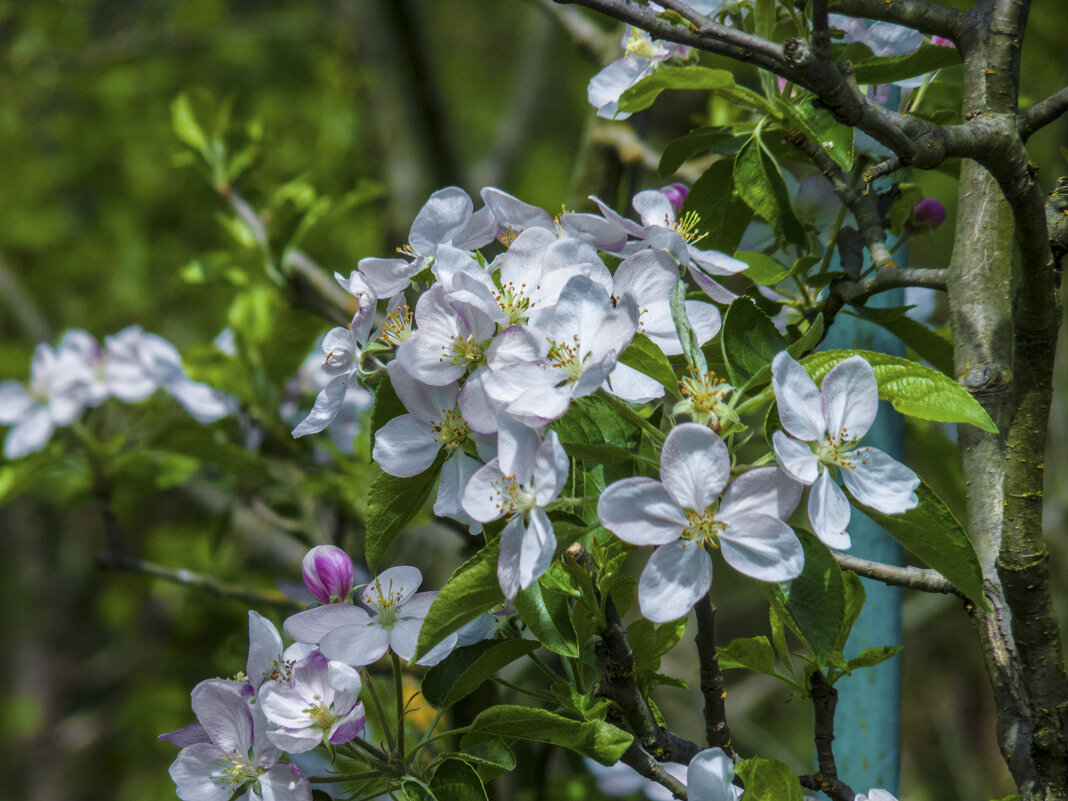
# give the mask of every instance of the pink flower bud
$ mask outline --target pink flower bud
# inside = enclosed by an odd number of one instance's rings
[[[933,230],[944,222],[946,215],[946,211],[942,204],[932,198],[924,198],[916,202],[913,211],[913,225],[918,228],[927,228]]]
[[[354,583],[354,568],[350,557],[338,547],[331,545],[321,545],[313,548],[307,553],[302,562],[302,572],[303,580],[307,588],[316,599],[325,604],[346,601]]]
[[[690,190],[688,187],[680,183],[676,183],[663,187],[659,190],[669,201],[675,210],[676,214],[681,214],[684,201]]]
[[[936,35],[931,38],[931,45],[942,46],[955,47],[955,44],[950,40],[946,38]]]

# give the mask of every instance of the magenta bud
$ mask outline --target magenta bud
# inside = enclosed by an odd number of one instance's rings
[[[950,40],[946,38],[936,35],[931,37],[931,45],[942,46],[955,47],[955,44]]]
[[[680,183],[675,183],[664,187],[659,190],[669,201],[675,210],[676,214],[681,214],[684,201],[689,193],[690,188]]]
[[[933,230],[943,223],[946,217],[946,211],[943,205],[937,201],[931,198],[924,198],[916,202],[913,211],[913,223],[917,228],[925,227]]]
[[[351,559],[344,551],[334,545],[322,545],[312,548],[305,556],[302,563],[302,572],[303,580],[307,588],[315,598],[324,604],[347,601],[354,582],[354,567]]]

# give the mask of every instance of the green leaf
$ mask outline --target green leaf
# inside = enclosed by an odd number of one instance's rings
[[[744,801],[802,801],[803,796],[798,778],[788,766],[776,760],[755,757],[738,763],[735,767],[737,775],[741,777],[745,785]]]
[[[429,787],[418,780],[408,777],[401,778],[401,789],[404,795],[405,801],[439,801]]]
[[[180,140],[207,158],[209,154],[209,142],[203,130],[197,120],[188,96],[182,92],[171,102],[171,118],[173,130]]]
[[[649,107],[663,90],[670,89],[723,90],[737,90],[733,74],[726,70],[709,69],[701,66],[687,66],[683,67],[665,67],[657,70],[623,92],[618,103],[619,111],[633,113]]]
[[[659,625],[640,617],[627,627],[627,640],[633,653],[636,670],[654,672],[659,670],[661,657],[677,644],[685,633],[686,618]]]
[[[542,588],[540,582],[535,581],[528,587],[519,591],[513,603],[518,613],[531,632],[547,649],[566,657],[576,658],[581,654],[574,627],[571,621],[568,597],[564,594]]]
[[[469,731],[501,736],[506,738],[530,740],[562,746],[589,757],[603,765],[611,765],[618,761],[633,739],[632,735],[603,721],[575,721],[541,709],[512,705],[499,705],[480,713],[470,725]]]
[[[430,783],[430,789],[438,799],[450,801],[487,801],[487,795],[484,785],[477,772],[464,760],[457,758],[447,758],[439,764]]]
[[[755,637],[734,639],[728,644],[718,648],[718,658],[721,669],[745,668],[752,671],[769,675],[777,675],[775,669],[775,653],[767,638],[761,635]]]
[[[498,542],[489,544],[455,570],[432,604],[420,631],[416,652],[411,661],[415,662],[446,637],[483,613],[489,611],[504,601],[497,578]]]
[[[700,219],[699,228],[704,237],[699,241],[702,248],[731,253],[735,251],[753,217],[752,211],[735,190],[733,172],[734,158],[719,160],[710,166],[693,185],[683,204],[683,213],[696,213]]]
[[[847,661],[847,670],[851,672],[856,669],[875,666],[891,658],[902,650],[902,646],[879,646],[866,648],[855,657]]]
[[[997,428],[981,405],[962,387],[950,378],[934,369],[903,358],[865,350],[830,350],[813,354],[800,361],[818,385],[830,369],[841,360],[857,354],[864,357],[873,368],[879,389],[879,397],[890,402],[901,413],[919,418],[941,422],[968,423],[988,432],[997,433]]]
[[[954,365],[952,344],[923,324],[907,316],[906,312],[913,307],[899,307],[891,309],[863,306],[846,309],[847,313],[875,323],[896,336],[920,356],[945,375],[950,376],[954,375]]]
[[[803,334],[786,346],[786,350],[793,358],[798,359],[818,345],[822,338],[824,330],[822,314],[819,314],[809,325]],[[769,384],[771,380],[771,367],[769,363],[754,374],[743,388],[747,391]],[[769,412],[769,422],[774,424],[772,429],[767,429],[767,434],[770,443],[770,431],[782,427],[778,420],[777,411],[773,405]]]
[[[842,571],[842,577],[845,594],[844,614],[842,626],[835,647],[840,652],[845,646],[853,626],[857,619],[866,600],[866,592],[859,576],[849,571]]]
[[[987,609],[982,572],[978,558],[967,535],[948,507],[924,482],[915,490],[920,502],[917,507],[903,514],[886,515],[861,505],[850,496],[850,502],[865,515],[889,533],[908,550],[930,567],[938,571],[973,602]]]
[[[761,141],[759,133],[755,132],[752,138],[739,150],[734,163],[734,183],[738,192],[749,207],[769,224],[777,234],[787,242],[804,249],[806,245],[806,231],[794,214],[787,189],[778,165]]]
[[[858,84],[886,84],[921,75],[940,69],[951,67],[961,63],[960,53],[953,47],[925,44],[913,53],[860,60],[853,63],[854,78]]]
[[[688,318],[685,308],[686,283],[681,280],[676,284],[671,298],[670,307],[675,328],[683,349],[683,354],[688,364],[701,375],[707,372],[707,363]]]
[[[813,105],[814,95],[806,93],[792,102],[787,101],[776,95],[778,107],[797,125],[807,137],[825,150],[835,162],[845,170],[851,170],[854,157],[854,129],[841,123],[825,108]]]
[[[786,349],[787,344],[768,316],[758,309],[750,298],[740,297],[731,304],[724,315],[722,328],[721,345],[731,382],[735,387],[740,387],[769,365],[776,354]]]
[[[588,396],[576,400],[561,419],[551,424],[550,428],[556,431],[565,450],[572,447],[578,450],[592,446],[608,446],[624,451],[630,458],[630,451],[637,448],[641,441],[641,429],[635,424],[622,418],[605,399],[594,396]],[[614,452],[606,450],[606,455]]]
[[[388,373],[380,373],[378,381],[374,388],[370,420],[371,440],[371,447],[373,451],[376,434],[388,421],[407,413],[407,409],[400,400],[393,387]]]
[[[724,155],[733,155],[745,139],[738,136],[731,127],[716,126],[700,128],[680,138],[674,140],[667,145],[657,167],[662,178],[672,174],[692,156],[705,150]]]
[[[835,650],[845,615],[845,593],[841,570],[829,549],[813,535],[806,531],[794,529],[804,549],[805,561],[803,572],[797,579],[777,585],[781,600],[795,622],[802,637],[811,649],[818,663],[825,664],[828,656]]]
[[[428,469],[413,477],[401,478],[382,472],[374,479],[369,490],[366,529],[366,558],[368,567],[375,572],[383,555],[405,526],[419,513],[429,496],[445,458],[442,452]]]
[[[677,398],[680,397],[677,378],[668,358],[659,347],[643,334],[637,332],[632,339],[631,343],[619,357],[618,361],[658,381],[666,390]]]
[[[446,756],[455,756],[460,758],[507,771],[514,769],[516,763],[514,755],[505,740],[499,737],[477,734],[466,734],[462,740],[463,753],[451,754]]]
[[[476,690],[485,681],[493,677],[501,669],[512,662],[536,650],[540,645],[536,642],[525,639],[490,640],[459,648],[425,674],[421,686],[423,695],[429,704],[438,709],[447,708]]]
[[[743,273],[756,284],[770,286],[778,283],[790,275],[790,269],[782,265],[772,257],[760,252],[753,252],[739,251],[734,253],[734,257],[747,264],[748,268]]]

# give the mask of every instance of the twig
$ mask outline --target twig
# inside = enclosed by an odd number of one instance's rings
[[[817,59],[824,61],[831,61],[831,40],[828,19],[828,0],[814,0],[812,8],[812,39],[813,51]]]
[[[239,599],[250,605],[272,605],[299,609],[300,605],[277,590],[264,592],[260,592],[238,585],[221,582],[211,577],[181,568],[172,568],[152,563],[122,553],[107,552],[96,555],[95,564],[101,569],[120,570],[148,575],[175,583],[208,591],[216,596]]]
[[[931,593],[954,594],[968,601],[967,597],[936,570],[896,566],[863,559],[845,553],[833,552],[835,558],[841,568],[865,577],[877,580],[889,585],[903,587]]]
[[[635,740],[623,754],[620,761],[627,765],[644,777],[653,781],[668,789],[676,799],[680,799],[684,801],[688,798],[686,785],[667,772],[660,763],[641,748]]]
[[[892,155],[882,162],[871,167],[866,170],[863,175],[863,180],[868,188],[875,181],[882,177],[890,175],[902,167],[902,162],[897,156]]]
[[[1068,109],[1068,87],[1065,87],[1049,97],[1032,106],[1018,116],[1018,130],[1021,138],[1025,141],[1038,130],[1060,118]]]
[[[852,789],[838,778],[836,765],[832,745],[834,738],[834,718],[837,701],[837,691],[827,683],[821,671],[815,671],[810,675],[809,684],[815,713],[814,732],[818,769],[817,774],[800,777],[801,784],[808,789],[823,791],[835,801],[853,801],[854,793]]]
[[[720,747],[732,760],[736,755],[732,744],[730,732],[726,719],[724,678],[719,665],[714,632],[716,609],[708,594],[695,605],[697,625],[696,643],[698,651],[700,683],[700,687],[705,703],[704,712],[707,744],[711,747]]]

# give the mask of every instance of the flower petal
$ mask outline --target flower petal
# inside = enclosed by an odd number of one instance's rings
[[[676,500],[663,484],[650,478],[636,477],[618,481],[608,486],[598,501],[598,518],[602,525],[622,540],[635,545],[662,545],[678,540],[689,522]]]
[[[831,369],[823,380],[821,390],[824,403],[827,433],[838,442],[847,442],[858,439],[866,434],[874,421],[878,408],[878,388],[874,372],[870,364],[860,356],[853,356],[838,363]]]
[[[378,609],[380,596],[392,597],[396,604],[403,606],[414,596],[422,582],[422,572],[413,566],[395,566],[379,573],[361,595],[363,602],[374,608]]]
[[[367,624],[371,619],[369,614],[364,610],[350,604],[330,604],[295,613],[284,621],[283,628],[287,635],[298,642],[317,644],[328,633],[334,629],[343,626]]]
[[[921,482],[913,471],[877,448],[861,447],[847,455],[854,468],[845,467],[842,471],[843,482],[852,495],[863,504],[885,514],[900,514],[916,507],[919,502],[915,490]]]
[[[555,550],[556,542],[552,525],[544,510],[537,508],[530,513],[530,518],[522,537],[519,576],[520,589],[528,587],[549,569]]]
[[[722,439],[705,426],[694,423],[685,423],[674,427],[665,440],[661,453],[661,479],[668,490],[683,508],[701,512],[713,503],[726,484],[730,473],[730,456]]]
[[[686,771],[686,780],[688,795],[691,801],[734,801],[735,795],[733,788],[734,768],[731,760],[722,749],[717,747],[703,750],[692,758]]]
[[[852,543],[846,530],[851,516],[850,504],[843,491],[831,477],[829,471],[823,470],[811,488],[808,503],[808,516],[814,532],[819,539],[831,548],[839,550],[848,549]]]
[[[259,778],[260,790],[263,801],[312,801],[312,792],[310,783],[297,766],[290,763],[280,763],[275,765]]]
[[[246,701],[227,687],[225,682],[215,679],[209,679],[198,684],[191,693],[191,704],[194,712],[215,746],[225,753],[236,751],[238,755],[246,756],[251,748],[252,742],[252,716]]]
[[[727,522],[742,515],[757,513],[772,515],[782,520],[787,520],[797,506],[802,493],[802,485],[792,479],[781,470],[775,467],[765,467],[750,470],[733,481],[725,493],[716,515],[717,519]]]
[[[246,668],[246,676],[255,690],[277,669],[276,664],[281,658],[283,647],[282,639],[273,623],[255,611],[249,610],[249,650]]]
[[[639,606],[643,616],[656,623],[664,623],[676,620],[688,614],[693,605],[709,591],[712,578],[712,562],[705,549],[687,541],[679,541],[658,547],[648,561],[639,579],[638,596]]]
[[[506,498],[498,487],[503,477],[498,460],[495,458],[475,472],[468,482],[463,494],[463,510],[473,519],[483,523],[491,522],[501,517],[506,507]]]
[[[351,374],[344,374],[333,378],[330,382],[318,395],[311,411],[292,431],[292,436],[296,438],[313,433],[318,433],[324,429],[336,418],[344,400]]]
[[[819,389],[803,367],[786,352],[782,351],[773,358],[772,365],[772,382],[778,405],[779,416],[785,430],[802,441],[820,441],[826,431],[826,420],[824,415],[822,397]]]
[[[169,769],[169,773],[176,786],[178,797],[184,801],[228,801],[232,794],[229,783],[215,782],[214,778],[221,778],[219,763],[223,753],[216,747],[208,743],[200,743],[182,749]]]
[[[819,472],[819,461],[807,443],[794,438],[780,431],[774,431],[772,437],[773,448],[780,468],[792,479],[805,485],[810,485],[817,479]]]
[[[790,581],[800,575],[804,565],[804,554],[801,544],[791,528],[779,518],[766,514],[749,514],[734,518],[720,534],[720,544],[724,559],[735,569],[747,576],[766,582]]]
[[[334,629],[322,637],[319,643],[321,653],[329,659],[355,666],[363,666],[377,661],[386,651],[389,645],[389,632],[369,620],[368,623],[344,626]]]
[[[390,420],[377,431],[372,456],[386,474],[401,477],[409,477],[417,475],[428,469],[434,462],[441,448],[441,441],[436,438],[434,429],[419,421],[412,414],[404,414]]]

